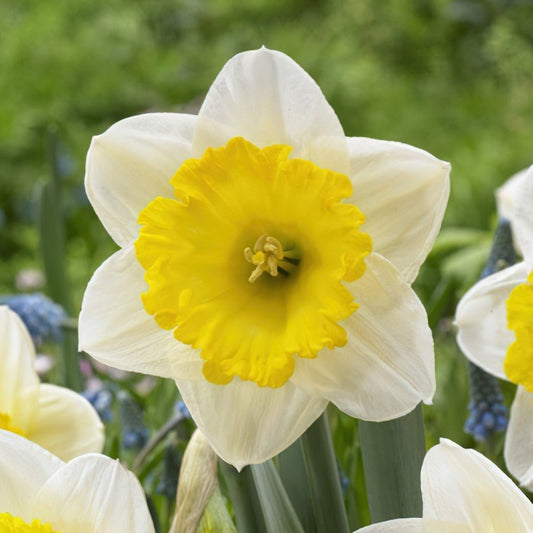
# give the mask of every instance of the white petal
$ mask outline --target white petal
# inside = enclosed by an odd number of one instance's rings
[[[40,520],[52,524],[54,530],[81,533],[150,533],[154,530],[142,488],[136,477],[118,462],[99,454],[87,454],[73,460],[58,470],[44,485],[38,495],[33,510]]]
[[[515,218],[517,201],[521,193],[520,191],[525,181],[528,170],[528,167],[515,174],[510,178],[500,187],[495,192],[498,213],[500,218],[510,220],[513,231],[513,239],[515,247],[520,254],[522,253],[520,245],[516,237],[515,222]]]
[[[514,339],[514,333],[507,328],[507,319],[506,302],[513,288],[520,283],[524,283],[527,277],[526,265],[522,262],[485,278],[474,285],[461,299],[456,310],[455,322],[458,328],[457,341],[463,353],[473,362],[488,372],[502,379],[507,379],[503,369],[503,364],[508,347]]]
[[[357,530],[357,533],[424,533],[422,518],[405,518],[403,519],[396,519],[374,524]]]
[[[533,394],[529,393],[524,388],[519,386],[517,389],[517,393],[511,408],[509,425],[506,436],[504,453],[506,465],[511,474],[519,480],[521,484],[529,490],[533,492]]]
[[[347,138],[350,160],[350,174],[354,187],[354,193],[351,201],[357,205],[366,217],[366,224],[362,227],[372,238],[375,251],[384,256],[398,268],[407,282],[412,283],[431,248],[440,228],[449,195],[449,181],[450,165],[436,158],[427,152],[402,143],[361,138]]]
[[[87,193],[92,205],[105,228],[118,245],[123,246],[137,236],[138,232],[137,218],[140,211],[157,196],[172,196],[172,189],[169,182],[183,161],[191,156],[191,144],[196,116],[168,113],[149,113],[124,119],[110,127],[106,132],[93,138],[87,157],[85,184]]]
[[[104,427],[97,413],[90,403],[80,395],[68,389],[49,384],[40,385],[39,396],[38,415],[28,430],[27,437],[51,452],[64,461],[68,461],[73,458],[84,453],[101,452],[104,444]]]
[[[396,519],[371,525],[361,529],[357,530],[357,533],[474,533],[467,526],[451,522],[430,520],[419,518],[404,518],[402,519]]]
[[[28,427],[34,415],[38,395],[39,379],[34,369],[35,351],[32,340],[26,328],[18,315],[5,306],[0,306],[0,412],[10,416],[13,424],[24,430]]]
[[[144,271],[136,259],[134,245],[129,245],[107,259],[97,270],[90,281],[84,295],[79,321],[79,347],[101,362],[123,370],[133,371],[167,377],[196,377],[201,374],[202,360],[191,348],[180,343],[174,337],[172,331],[163,330],[145,310],[141,300],[141,294],[149,289],[143,278]]]
[[[363,420],[382,421],[398,417],[411,411],[421,400],[430,404],[435,390],[434,359],[433,342],[424,307],[412,289],[400,278],[400,274],[392,264],[377,254],[371,254],[366,258],[367,270],[363,277],[349,286],[360,307],[342,323],[348,334],[348,342],[344,348],[322,350],[316,359],[297,359],[295,372],[291,380],[299,386],[326,398],[346,413]]]
[[[285,54],[262,48],[258,50],[238,54],[228,61],[213,83],[199,112],[194,135],[193,150],[195,157],[200,157],[208,147],[217,147],[226,144],[231,137],[241,136],[260,147],[280,143],[293,146],[292,157],[307,159],[322,167],[346,174],[349,167],[345,138],[340,122],[318,86],[304,70]]]
[[[527,172],[525,177],[521,185],[516,203],[516,209],[511,220],[513,232],[516,234],[516,239],[519,244],[521,251],[530,271],[533,270],[533,164]]]
[[[8,431],[0,430],[0,513],[8,512],[28,522],[36,518],[32,513],[32,507],[38,492],[44,484],[53,474],[59,468],[63,467],[63,462],[52,454],[26,439]]]
[[[276,455],[293,443],[318,417],[328,404],[324,399],[310,396],[289,382],[279,388],[260,388],[255,383],[235,378],[229,385],[213,385],[204,379],[196,380],[176,380],[180,392],[196,424],[210,442],[217,454],[225,461],[240,469],[246,465],[261,463]]]
[[[533,505],[510,479],[494,464],[475,450],[466,450],[446,439],[441,439],[441,444],[434,447],[427,453],[422,468],[422,491],[424,507],[424,518],[449,521],[467,524],[474,532],[491,531],[500,532],[531,531],[533,527]]]
[[[501,186],[495,191],[496,200],[499,217],[509,220],[513,218],[516,207],[516,202],[519,197],[521,187],[522,187],[529,169],[525,168],[512,176]]]

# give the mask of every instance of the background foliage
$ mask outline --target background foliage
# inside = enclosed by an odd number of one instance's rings
[[[91,137],[121,118],[148,111],[165,110],[196,112],[211,81],[228,58],[240,51],[265,46],[286,52],[314,77],[339,116],[347,135],[397,140],[418,146],[453,164],[452,191],[442,233],[415,286],[427,308],[436,339],[439,388],[434,407],[425,409],[428,446],[444,435],[466,446],[475,444],[462,430],[468,399],[466,365],[455,345],[451,320],[458,298],[477,278],[487,256],[495,220],[493,191],[509,176],[531,163],[531,119],[533,115],[533,2],[526,0],[305,0],[200,0],[5,0],[0,3],[0,258],[0,292],[13,293],[16,273],[23,268],[40,266],[36,223],[38,190],[51,171],[47,131],[55,130],[61,142],[60,157],[66,227],[66,267],[71,281],[74,309],[78,309],[85,285],[94,270],[115,248],[90,208],[83,190],[84,159]],[[342,468],[355,491],[346,492],[351,522],[356,523],[355,501],[359,498],[362,522],[366,521],[360,459],[353,421],[333,411],[335,445]],[[149,430],[156,431],[170,415],[175,397],[173,388],[159,383],[151,395],[164,397],[163,408],[153,409],[153,398],[140,397]],[[501,464],[501,440],[481,449]],[[120,455],[112,429],[108,449]]]

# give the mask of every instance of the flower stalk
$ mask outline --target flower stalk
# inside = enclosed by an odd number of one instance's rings
[[[414,517],[422,517],[422,500],[420,484],[420,472],[425,453],[425,439],[421,403],[415,409],[405,416],[385,422],[371,422],[359,421],[358,425],[361,444],[367,492],[372,522],[379,522],[393,518]]]
[[[253,465],[250,467],[253,480],[257,490],[258,500],[262,510],[267,532],[270,533],[277,533],[281,531],[288,533],[304,533],[303,527],[300,523],[284,488],[276,468],[271,460],[261,464]]]
[[[266,533],[266,528],[263,517],[250,467],[248,466],[244,468],[239,472],[231,465],[221,460],[220,459],[219,464],[225,480],[227,488],[231,498],[236,518],[237,528],[240,533]]]
[[[303,451],[301,439],[299,439],[278,456],[280,475],[281,479],[300,521],[306,533],[317,533],[315,515]]]
[[[317,531],[323,533],[334,531],[340,533],[349,532],[349,528],[342,493],[336,460],[326,411],[310,426],[310,427],[302,436],[301,441],[307,474],[309,488],[314,509]]]

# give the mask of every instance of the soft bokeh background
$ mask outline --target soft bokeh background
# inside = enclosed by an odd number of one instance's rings
[[[451,320],[458,299],[479,275],[487,256],[496,219],[493,190],[514,173],[532,163],[533,73],[533,2],[526,0],[239,0],[4,0],[0,5],[0,293],[14,293],[16,275],[23,269],[40,267],[38,217],[40,192],[55,164],[63,192],[62,210],[66,234],[66,268],[70,284],[71,315],[76,315],[85,286],[94,269],[116,249],[92,211],[83,189],[84,161],[91,137],[121,118],[149,111],[196,111],[212,80],[225,62],[236,53],[263,45],[286,52],[314,77],[339,116],[347,135],[402,141],[425,149],[453,164],[452,191],[442,233],[415,286],[427,308],[436,339],[439,388],[434,407],[425,409],[428,445],[443,435],[468,446],[475,442],[462,431],[468,398],[466,365],[455,345]],[[334,436],[340,463],[360,501],[364,501],[360,470],[360,456],[354,434],[354,422],[333,412]],[[157,410],[150,395],[138,395],[150,431],[162,426],[176,397],[172,383],[156,385]],[[501,463],[501,438],[477,447]],[[120,448],[111,429],[111,454],[120,455]],[[349,491],[350,520],[355,523],[353,491]],[[505,387],[508,400],[513,388]],[[363,508],[361,520],[368,520]]]

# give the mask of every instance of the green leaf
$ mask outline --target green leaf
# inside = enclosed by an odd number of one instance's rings
[[[279,464],[280,476],[289,498],[306,533],[317,533],[315,517],[315,512],[311,495],[301,440],[299,439],[278,456]]]
[[[300,523],[284,488],[276,468],[271,460],[259,465],[253,465],[250,467],[267,530],[268,533],[304,533],[303,527]]]
[[[334,452],[327,415],[323,413],[302,436],[301,441],[315,517],[316,523],[316,530],[321,533],[328,533],[333,532],[338,533],[349,532],[349,528],[341,489],[337,463]]]
[[[40,243],[42,257],[48,292],[52,299],[62,305],[70,315],[72,311],[65,262],[65,246],[64,223],[62,213],[61,190],[57,148],[57,139],[55,133],[49,133],[51,168],[50,180],[44,184],[41,190],[39,217]],[[80,369],[77,345],[77,331],[65,331],[65,337],[62,346],[63,359],[62,364],[63,384],[73,390],[80,391],[83,387],[83,381]]]
[[[207,505],[197,530],[197,533],[237,533],[237,530],[234,525],[229,514],[224,497],[221,493],[220,488],[216,487]]]
[[[64,229],[61,213],[60,192],[53,180],[42,185],[39,218],[41,250],[48,291],[51,298],[60,304],[69,312],[71,311],[68,293],[68,285],[65,267]]]
[[[362,449],[363,461],[371,518],[374,523],[395,518],[414,517],[422,517],[422,503],[420,481],[421,466],[425,455],[425,439],[421,405],[419,404],[412,412],[402,417],[389,421],[380,423],[359,421],[358,425]]]
[[[250,467],[244,467],[240,473],[232,466],[220,460],[219,463],[233,506],[236,518],[237,526],[239,533],[266,533],[266,527]]]

